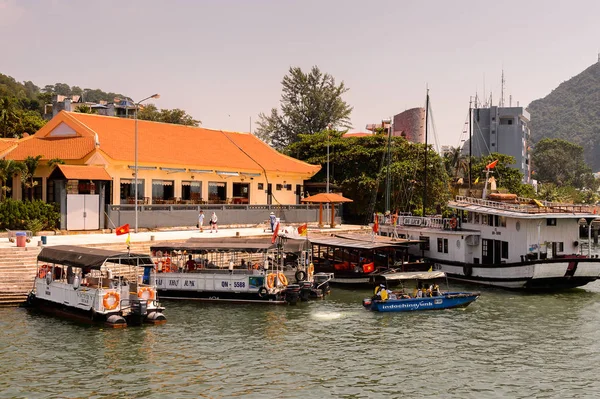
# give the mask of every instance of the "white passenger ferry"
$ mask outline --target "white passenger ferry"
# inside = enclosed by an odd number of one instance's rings
[[[159,304],[155,287],[142,281],[142,269],[152,269],[153,263],[148,255],[133,254],[100,249],[74,246],[54,246],[43,248],[37,258],[38,266],[33,289],[27,298],[27,306],[52,314],[88,323],[102,323],[111,327],[123,327],[145,323],[156,324],[166,323],[166,319],[162,312],[164,308]]]
[[[380,233],[391,235],[395,232],[401,237],[422,240],[421,246],[410,250],[434,264],[434,269],[443,271],[452,279],[473,283],[517,289],[558,289],[578,287],[598,279],[600,272],[600,261],[597,256],[582,254],[579,238],[580,221],[585,220],[589,224],[598,217],[590,206],[545,202],[520,197],[510,194],[490,194],[488,199],[458,196],[447,205],[455,211],[455,218],[399,216],[395,228],[390,222],[381,221]]]
[[[176,299],[190,299],[217,302],[279,304],[294,303],[300,300],[317,297],[322,297],[329,286],[325,284],[332,276],[320,276],[313,273],[314,269],[308,268],[302,275],[304,281],[290,282],[284,272],[281,251],[271,240],[226,238],[222,239],[191,239],[185,242],[168,242],[155,244],[150,248],[155,265],[154,272],[149,278],[155,282],[161,298]],[[306,280],[310,282],[307,287]]]

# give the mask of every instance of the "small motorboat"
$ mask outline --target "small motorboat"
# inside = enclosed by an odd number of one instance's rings
[[[423,310],[432,310],[447,309],[467,306],[473,302],[480,296],[479,292],[441,292],[436,280],[446,278],[446,273],[439,271],[429,272],[404,272],[392,273],[376,276],[375,296],[363,300],[363,306],[368,309],[380,312],[401,312]],[[400,283],[401,290],[391,291],[387,288],[393,283]],[[416,283],[412,293],[405,291],[410,283]]]

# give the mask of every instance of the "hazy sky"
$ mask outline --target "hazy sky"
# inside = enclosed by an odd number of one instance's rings
[[[31,80],[40,87],[57,82],[124,93],[137,100],[157,92],[162,96],[155,104],[162,108],[181,108],[202,121],[205,127],[246,132],[259,114],[279,105],[282,78],[291,66],[310,68],[314,64],[351,88],[344,98],[354,109],[352,115],[353,131],[364,131],[365,125],[416,106],[423,106],[428,85],[439,144],[458,145],[467,115],[470,96],[493,93],[494,103],[499,99],[502,68],[505,74],[505,103],[527,105],[597,61],[600,47],[600,1],[444,1],[358,1],[214,0],[126,1],[0,0],[0,72],[12,76],[18,81]]]

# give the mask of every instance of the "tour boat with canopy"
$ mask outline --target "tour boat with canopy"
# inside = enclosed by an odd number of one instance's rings
[[[315,271],[325,273],[334,273],[333,283],[351,286],[372,284],[371,276],[398,271],[427,270],[431,265],[422,262],[422,258],[408,254],[408,250],[410,246],[418,245],[418,241],[403,239],[394,240],[365,235],[345,235],[347,236],[312,238],[310,242],[312,247],[312,259],[315,267]]]
[[[477,292],[442,292],[439,288],[439,280],[446,279],[446,273],[438,271],[426,272],[402,272],[390,273],[373,277],[373,282],[376,286],[374,297],[363,299],[363,306],[373,311],[384,312],[402,312],[424,310],[436,310],[465,307],[472,303],[481,295]],[[401,290],[389,291],[388,286],[398,284]]]
[[[98,322],[116,328],[145,323],[160,324],[167,322],[162,312],[164,308],[158,302],[156,287],[142,281],[143,269],[152,269],[153,263],[148,255],[136,254],[93,248],[63,245],[43,248],[37,258],[37,271],[33,289],[28,296],[27,306],[39,309],[45,312],[85,322],[93,323]]]
[[[155,266],[152,273],[144,277],[150,281],[154,281],[162,298],[175,299],[189,299],[217,302],[277,304],[295,303],[299,300],[308,299],[305,294],[308,288],[313,293],[312,284],[307,288],[300,282],[291,285],[284,271],[282,245],[273,244],[270,239],[224,239],[190,239],[185,242],[169,242],[152,245],[150,248]],[[308,267],[306,277],[312,281],[314,271]],[[322,290],[315,295],[322,297]]]

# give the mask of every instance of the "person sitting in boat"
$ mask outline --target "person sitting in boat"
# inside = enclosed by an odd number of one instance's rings
[[[188,271],[192,271],[196,270],[197,266],[195,261],[193,259],[192,254],[188,255],[188,260],[186,263],[186,267]]]
[[[250,264],[247,264],[245,260],[246,259],[242,259],[241,261],[241,265],[239,266],[243,269],[246,269],[251,270],[251,268]]]
[[[380,285],[376,287],[374,293],[375,293],[374,300],[380,300],[384,301],[388,299],[389,295],[387,290],[384,284],[380,284]]]
[[[433,288],[433,292],[432,295],[435,296],[440,296],[442,295],[438,284],[434,284]]]

